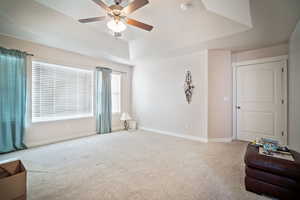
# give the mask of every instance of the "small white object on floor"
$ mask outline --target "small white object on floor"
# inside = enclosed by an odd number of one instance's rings
[[[129,129],[132,130],[137,130],[137,122],[133,120],[132,120],[130,121],[129,122]]]

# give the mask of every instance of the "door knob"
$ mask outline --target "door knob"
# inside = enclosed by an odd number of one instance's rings
[[[237,109],[241,109],[241,107],[240,106],[236,106]]]

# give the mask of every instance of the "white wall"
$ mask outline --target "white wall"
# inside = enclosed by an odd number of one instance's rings
[[[223,50],[207,50],[205,51],[182,56],[157,60],[148,60],[138,61],[134,69],[133,84],[133,99],[134,111],[140,127],[159,132],[197,139],[204,141],[217,139],[219,141],[224,140],[229,141],[232,137],[232,79],[231,52]],[[183,89],[185,74],[185,70],[191,70],[193,82],[195,85],[194,94],[190,105],[186,102]]]
[[[94,70],[96,66],[106,66],[118,71],[126,72],[126,85],[125,89],[126,93],[124,101],[123,109],[129,112],[131,111],[131,85],[132,67],[104,60],[97,59],[66,51],[45,46],[34,43],[16,39],[11,37],[0,35],[0,46],[7,48],[17,49],[34,54],[33,60],[36,60],[46,62],[74,67],[78,67],[91,70]],[[46,144],[88,135],[95,134],[96,130],[96,122],[94,117],[86,118],[67,120],[48,122],[33,123],[27,130],[25,137],[25,142],[28,147]],[[120,128],[119,116],[113,116],[113,128],[116,129]]]
[[[207,138],[206,122],[207,118],[205,114],[207,111],[207,84],[206,75],[207,71],[205,63],[205,52],[198,52],[192,54],[176,57],[158,60],[149,60],[137,61],[134,68],[133,85],[133,98],[134,112],[139,124],[139,127],[156,130],[168,133],[176,134],[189,137],[190,136],[200,138]],[[192,79],[195,86],[191,104],[187,103],[185,98],[184,89],[185,71],[189,69],[192,73]]]
[[[257,49],[251,50],[246,51],[236,52],[232,54],[232,62],[239,62],[253,60],[263,58],[280,56],[284,55],[288,55],[289,47],[287,43],[283,43],[283,44],[276,45],[264,48]]]
[[[232,67],[231,62],[239,62],[253,60],[263,58],[280,56],[288,54],[288,44],[284,43],[281,44],[259,49],[255,49],[246,51],[238,52],[231,54],[230,51],[222,50],[208,50],[208,118],[208,139],[213,140],[219,138],[229,138],[233,137],[232,116]]]
[[[299,22],[289,41],[289,133],[288,142],[290,147],[300,152],[300,122],[299,124],[300,118],[300,63],[300,22]]]
[[[169,57],[162,59],[146,59],[138,61],[134,67],[133,86],[133,98],[134,112],[139,123],[140,127],[155,130],[166,133],[171,133],[186,136],[195,136],[204,140],[219,141],[228,141],[233,137],[232,124],[232,62],[237,62],[262,58],[279,56],[288,54],[288,44],[281,44],[275,46],[259,49],[234,53],[224,50],[211,50],[180,56]],[[188,105],[185,101],[183,92],[184,74],[186,69],[191,69],[193,76],[193,80],[196,86],[192,104]]]
[[[208,50],[208,136],[209,140],[214,139],[226,139],[230,141],[232,137],[232,76],[231,55],[231,51],[221,50]]]

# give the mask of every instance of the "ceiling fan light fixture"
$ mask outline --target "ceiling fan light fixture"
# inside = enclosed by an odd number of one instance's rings
[[[149,0],[129,0],[129,1],[128,5],[124,7],[120,5],[120,3],[121,5],[123,0],[114,0],[115,4],[109,6],[104,3],[104,0],[91,0],[95,3],[103,9],[104,9],[107,14],[107,16],[94,17],[90,18],[81,19],[77,20],[81,23],[89,23],[94,22],[103,21],[108,18],[113,18],[113,20],[109,21],[107,24],[108,28],[114,33],[120,33],[124,31],[127,27],[126,26],[127,24],[143,30],[148,31],[150,32],[153,28],[153,26],[144,23],[130,18],[128,18],[128,15],[141,8],[145,6],[149,3]],[[119,37],[120,34],[115,34]]]
[[[107,27],[113,31],[113,32],[117,33],[124,32],[122,31],[126,30],[127,27],[126,26],[122,21],[112,20],[107,23]]]

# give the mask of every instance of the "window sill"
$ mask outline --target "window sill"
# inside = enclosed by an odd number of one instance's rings
[[[32,124],[41,123],[53,122],[60,121],[75,120],[77,119],[92,118],[95,116],[93,115],[84,115],[80,116],[69,117],[53,118],[43,119],[32,121]]]

